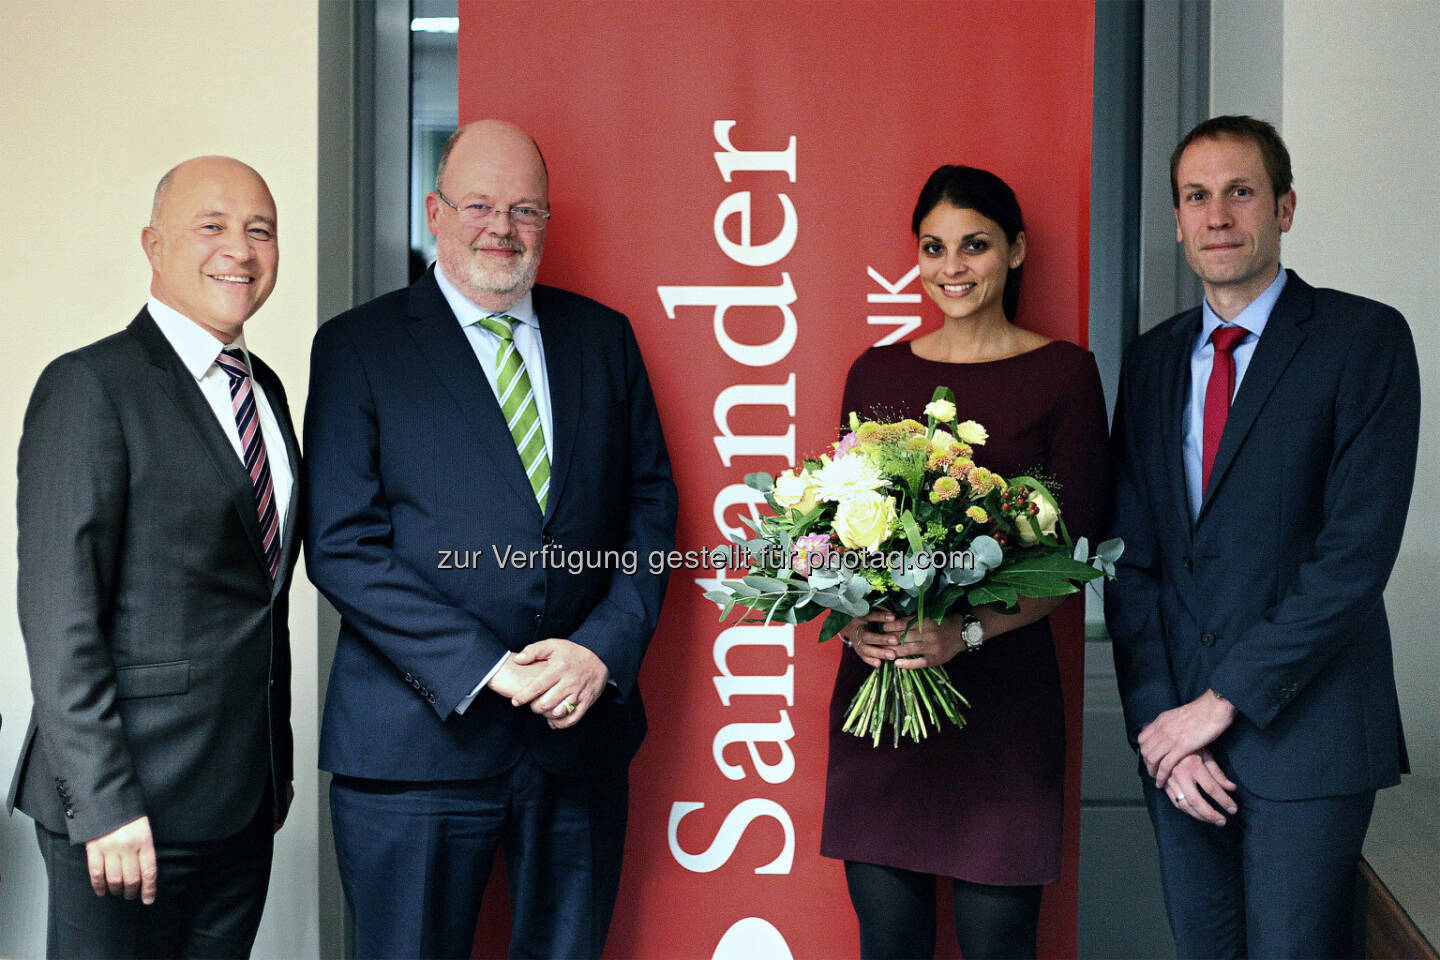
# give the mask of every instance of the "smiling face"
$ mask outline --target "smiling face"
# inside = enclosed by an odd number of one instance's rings
[[[933,208],[920,222],[918,233],[918,259],[922,286],[947,319],[1004,319],[1003,296],[1009,271],[1022,263],[1025,255],[1025,234],[1020,232],[1013,243],[1008,242],[1003,229],[994,221],[975,210],[958,207],[943,201]]]
[[[263,179],[247,165],[226,157],[202,157],[182,163],[168,174],[168,182],[159,189],[151,224],[142,230],[142,246],[152,268],[151,294],[228,344],[240,334],[244,322],[262,306],[274,288],[279,264],[275,203]]]
[[[515,126],[497,121],[479,121],[467,127],[448,155],[442,173],[444,194],[461,209],[481,203],[497,209],[478,227],[466,226],[460,213],[431,192],[426,198],[428,227],[436,239],[437,257],[446,277],[477,305],[492,312],[509,309],[532,288],[539,268],[545,240],[545,226],[528,227],[515,224],[504,211],[525,205],[548,209],[548,179],[540,154],[528,135]]]
[[[1258,145],[1247,139],[1222,137],[1196,140],[1185,149],[1175,169],[1179,203],[1176,209],[1177,241],[1181,243],[1189,265],[1201,279],[1210,305],[1228,319],[1263,292],[1278,274],[1281,236],[1291,228],[1295,207],[1294,190],[1276,197]]]

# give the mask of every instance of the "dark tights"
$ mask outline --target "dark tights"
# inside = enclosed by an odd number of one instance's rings
[[[934,955],[936,918],[936,876],[861,862],[845,861],[845,870],[850,897],[860,923],[860,956],[866,960],[930,958]],[[960,948],[966,960],[988,960],[992,958],[1034,958],[1042,886],[989,886],[957,879],[953,881],[955,925]]]

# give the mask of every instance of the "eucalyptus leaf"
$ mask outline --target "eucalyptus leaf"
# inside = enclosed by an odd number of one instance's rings
[[[974,557],[977,569],[989,570],[999,566],[1004,561],[1004,551],[995,539],[987,535],[975,537],[970,546],[970,551]]]
[[[785,595],[789,592],[789,585],[778,579],[760,575],[749,575],[743,578],[743,582],[765,593]]]
[[[768,493],[774,489],[774,480],[772,476],[767,473],[761,472],[756,472],[745,475],[744,482],[747,486],[763,493]]]
[[[1119,538],[1112,538],[1099,544],[1096,549],[1096,556],[1110,564],[1114,564],[1122,556],[1124,549],[1124,541]]]
[[[978,582],[985,577],[987,571],[977,563],[974,567],[957,565],[946,568],[943,574],[944,582],[960,586],[968,586]]]

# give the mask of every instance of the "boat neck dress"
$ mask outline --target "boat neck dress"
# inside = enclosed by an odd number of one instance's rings
[[[944,668],[970,705],[963,730],[946,723],[918,744],[905,739],[892,747],[888,726],[879,746],[840,730],[846,710],[871,669],[840,643],[835,644],[840,659],[830,706],[829,750],[821,846],[823,856],[884,865],[993,885],[1038,885],[1059,880],[1066,735],[1060,677],[1048,618],[988,640],[979,651],[958,653]],[[919,358],[906,342],[869,349],[852,364],[843,394],[842,423],[853,410],[863,419],[925,418],[923,411],[937,386],[948,386],[955,394],[958,420],[974,419],[989,431],[987,442],[974,448],[974,462],[1006,476],[1029,475],[1045,481],[1055,495],[1072,536],[1090,535],[1093,548],[1107,494],[1106,424],[1104,400],[1094,356],[1066,341],[1053,341],[1027,353],[982,363],[948,363]]]

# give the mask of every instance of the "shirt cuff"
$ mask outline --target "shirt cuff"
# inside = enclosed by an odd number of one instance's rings
[[[464,714],[477,696],[488,684],[511,655],[507,651],[490,669],[476,686],[455,708],[454,712],[458,714]]]

